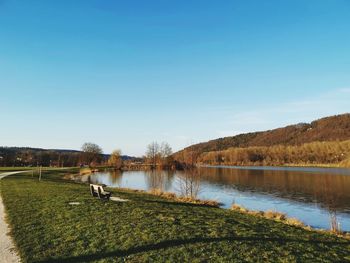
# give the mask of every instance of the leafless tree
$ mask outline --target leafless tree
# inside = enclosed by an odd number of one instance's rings
[[[198,169],[188,169],[182,174],[178,177],[178,184],[179,190],[181,195],[184,196],[192,198],[197,198],[198,195],[200,191],[200,173]]]
[[[167,142],[163,142],[160,144],[156,142],[153,142],[147,146],[147,149],[145,157],[147,162],[150,164],[152,169],[157,168],[155,167],[162,168],[169,168],[171,167],[173,163],[172,150],[170,146]]]
[[[163,168],[171,168],[172,164],[173,164],[172,149],[168,143],[166,142],[162,142],[160,147],[161,163]]]
[[[330,225],[331,231],[335,233],[339,233],[341,232],[341,228],[340,223],[338,220],[337,216],[336,211],[330,211]]]
[[[88,143],[84,143],[81,148],[82,152],[82,159],[84,163],[85,161],[88,165],[92,165],[96,162],[100,161],[102,152],[102,149],[96,144],[89,142]]]
[[[160,147],[158,143],[157,142],[153,142],[147,146],[146,157],[149,161],[151,164],[152,169],[156,168],[158,160],[159,160],[160,156]]]
[[[166,158],[170,156],[172,153],[172,149],[168,143],[166,142],[162,142],[160,146],[160,153],[162,158]]]

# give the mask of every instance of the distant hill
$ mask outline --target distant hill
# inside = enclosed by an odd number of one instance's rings
[[[0,146],[0,166],[24,166],[40,164],[46,166],[52,165],[57,166],[74,166],[78,165],[80,161],[80,157],[82,152],[77,150],[55,149],[47,149],[24,147],[10,147]],[[139,158],[129,156],[125,155],[121,155],[123,160],[139,160]],[[102,154],[101,159],[106,161],[111,156],[108,154]]]
[[[244,147],[263,146],[288,145],[295,146],[318,141],[342,141],[350,139],[350,113],[327,117],[316,120],[310,123],[301,123],[271,130],[259,132],[255,132],[237,135],[235,136],[221,138],[193,145],[184,149],[187,150],[195,151],[199,153],[215,151],[220,151],[228,149],[232,147]]]

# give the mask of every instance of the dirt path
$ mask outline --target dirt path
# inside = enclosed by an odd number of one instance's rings
[[[12,238],[7,234],[11,231],[6,221],[6,214],[1,195],[1,190],[0,192],[0,262],[12,263],[16,263],[21,262],[19,257],[16,252],[16,248],[15,247]],[[21,173],[22,171],[18,172],[12,172],[0,173],[0,180],[5,177],[12,174]]]

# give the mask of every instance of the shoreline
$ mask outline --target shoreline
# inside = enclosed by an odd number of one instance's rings
[[[305,165],[299,164],[295,164],[275,165],[226,165],[228,164],[220,165],[219,165],[199,164],[197,167],[213,167],[232,168],[237,168],[245,169],[252,168],[256,169],[263,168],[273,168],[272,170],[280,168],[315,168],[334,169],[340,169],[349,170],[350,172],[350,167],[340,166],[339,165],[319,164],[310,165],[306,164]]]
[[[239,211],[240,212],[251,216],[255,216],[262,217],[266,219],[274,221],[279,222],[292,226],[299,227],[307,231],[314,231],[322,233],[326,233],[350,240],[350,231],[343,231],[335,232],[330,229],[316,228],[306,225],[301,221],[298,218],[288,217],[287,214],[276,211],[269,210],[265,211],[261,211],[251,210],[244,207],[238,204],[234,204],[229,208],[225,208],[221,207],[221,203],[215,200],[206,200],[194,198],[177,196],[175,193],[169,192],[164,192],[158,189],[148,190],[143,190],[128,188],[123,188],[109,187],[107,188],[129,192],[148,194],[165,198],[176,202],[185,203],[195,204],[195,205],[212,207],[220,209]]]

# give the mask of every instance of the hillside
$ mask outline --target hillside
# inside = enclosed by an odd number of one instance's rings
[[[308,123],[302,123],[266,131],[243,134],[235,136],[221,138],[193,145],[189,147],[185,148],[185,150],[190,150],[199,153],[214,151],[219,151],[226,150],[232,147],[240,147],[238,148],[257,146],[263,146],[267,147],[277,145],[286,145],[295,146],[318,141],[341,141],[350,139],[350,113],[327,117]]]

